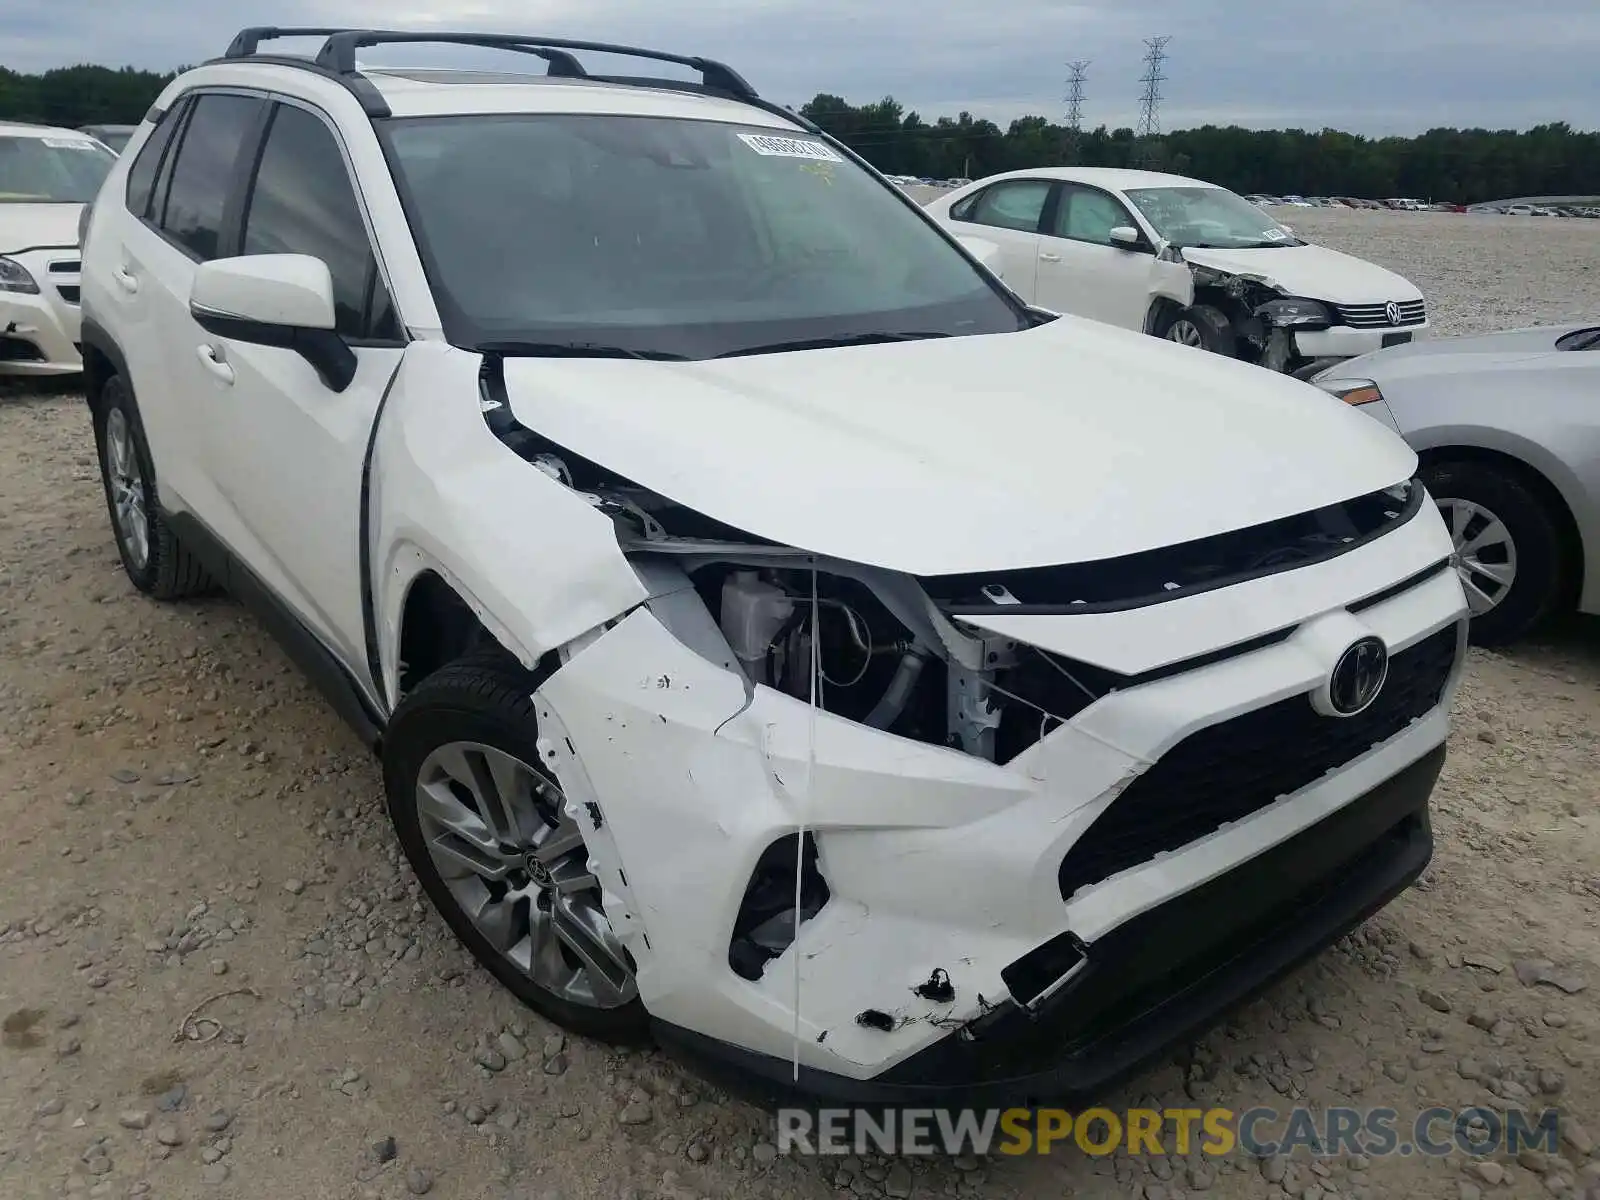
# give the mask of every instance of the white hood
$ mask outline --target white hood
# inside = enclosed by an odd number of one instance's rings
[[[1065,317],[1027,332],[679,363],[522,358],[504,364],[509,401],[518,421],[562,446],[706,516],[764,538],[832,556],[916,574],[942,574],[1091,561],[1178,543],[1329,505],[1399,483],[1415,469],[1414,453],[1388,429],[1311,386],[1252,366],[1098,323]]]
[[[1263,248],[1227,249],[1184,248],[1183,255],[1187,262],[1262,280],[1292,296],[1340,304],[1367,304],[1422,299],[1422,293],[1402,276],[1364,260],[1317,245],[1285,246]]]
[[[83,205],[72,203],[13,203],[0,200],[0,254],[8,254],[36,248],[75,248],[78,244],[78,221]]]

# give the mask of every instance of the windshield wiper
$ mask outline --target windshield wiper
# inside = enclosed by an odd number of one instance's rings
[[[876,344],[943,338],[954,335],[938,331],[911,331],[899,332],[877,331],[844,336],[797,339],[731,350],[715,356],[719,358]]]
[[[504,340],[481,342],[471,348],[480,353],[507,357],[624,358],[651,361],[688,361],[690,356],[672,352],[633,348],[589,342],[547,342]]]

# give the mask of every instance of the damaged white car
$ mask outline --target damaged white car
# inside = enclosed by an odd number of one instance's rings
[[[1100,168],[1041,168],[992,176],[927,204],[930,212],[954,234],[991,243],[992,265],[1024,299],[1052,310],[1092,318],[1307,378],[1340,360],[1428,335],[1425,300],[1416,286],[1394,273],[1358,258],[1308,243],[1242,196],[1199,180],[1153,172]]]
[[[161,599],[222,585],[255,606],[382,758],[388,803],[403,849],[431,899],[474,955],[517,996],[572,1029],[614,1038],[649,1037],[770,1097],[788,1091],[868,1102],[1061,1098],[1097,1091],[1354,926],[1412,882],[1432,853],[1428,808],[1461,662],[1466,610],[1447,532],[1401,439],[1327,394],[1259,370],[1023,305],[884,178],[718,63],[629,50],[698,71],[703,83],[588,75],[576,54],[615,48],[518,36],[447,35],[542,59],[548,75],[357,70],[356,49],[425,35],[337,32],[313,61],[257,52],[278,30],[246,30],[225,57],[176,78],[120,159],[89,220],[84,283],[87,384],[116,544],[134,586]]]

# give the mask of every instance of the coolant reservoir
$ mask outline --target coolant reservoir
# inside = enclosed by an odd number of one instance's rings
[[[720,616],[721,629],[748,676],[756,683],[766,683],[766,658],[771,644],[794,611],[794,602],[781,588],[761,580],[756,572],[744,571],[731,574],[723,583]]]

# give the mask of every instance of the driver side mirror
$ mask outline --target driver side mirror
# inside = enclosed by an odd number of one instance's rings
[[[330,390],[342,393],[354,378],[357,362],[354,352],[336,331],[336,313],[330,270],[320,258],[296,254],[265,254],[225,258],[202,263],[196,270],[190,292],[190,314],[208,332],[228,340],[292,350],[304,358]]]
[[[1109,240],[1112,245],[1126,249],[1134,249],[1140,246],[1142,240],[1140,233],[1135,227],[1127,226],[1118,226],[1110,229],[1108,233]]]

